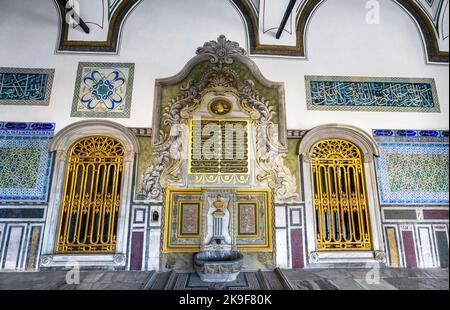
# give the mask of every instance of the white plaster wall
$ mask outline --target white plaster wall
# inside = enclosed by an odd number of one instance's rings
[[[448,65],[432,65],[426,64],[421,36],[415,24],[405,12],[391,0],[379,0],[381,7],[381,24],[368,26],[365,21],[365,0],[328,0],[320,7],[312,18],[308,29],[307,44],[308,60],[259,57],[253,58],[268,79],[286,82],[286,93],[288,129],[308,129],[319,124],[339,122],[358,126],[368,131],[375,128],[448,129],[449,104],[448,75]],[[55,54],[58,28],[58,19],[54,5],[51,0],[0,0],[0,67],[47,67],[56,69],[50,107],[0,106],[0,121],[32,121],[53,122],[57,123],[57,131],[72,123],[83,119],[70,117],[78,61],[107,62],[134,62],[136,66],[131,118],[114,120],[129,127],[151,127],[154,79],[176,74],[195,53],[196,48],[208,40],[215,39],[222,34],[246,47],[246,32],[241,18],[233,6],[226,0],[144,0],[129,16],[124,27],[120,55],[91,55]],[[307,111],[306,103],[304,75],[340,75],[435,78],[442,110],[440,114],[362,112],[319,112]]]

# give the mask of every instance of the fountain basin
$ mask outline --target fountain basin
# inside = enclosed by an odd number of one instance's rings
[[[243,262],[243,256],[241,253],[234,251],[205,251],[196,254],[194,257],[194,263],[195,269],[202,281],[209,282],[231,282],[235,281],[242,268]]]

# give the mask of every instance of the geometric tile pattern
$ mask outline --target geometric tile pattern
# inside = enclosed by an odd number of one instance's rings
[[[0,183],[4,189],[6,183],[9,187],[21,189],[33,187],[35,183],[37,170],[40,158],[40,151],[38,148],[14,147],[0,148],[0,155],[1,179]],[[16,144],[17,140],[10,143],[12,144]],[[22,163],[19,165],[16,163]]]
[[[53,78],[55,73],[55,69],[34,69],[12,68],[0,68],[0,105],[38,105],[45,106],[49,105],[50,99],[50,95],[52,90]]]
[[[449,188],[448,180],[449,172],[445,167],[447,167],[449,163],[449,159],[448,154],[441,155],[395,154],[391,154],[387,156],[388,162],[388,168],[390,176],[390,187],[391,191],[399,191],[416,192],[420,191],[433,192],[448,192]],[[411,182],[413,175],[416,182]],[[415,150],[421,150],[425,152],[425,150],[420,149],[416,147]],[[413,152],[413,149],[408,150]]]
[[[53,135],[55,125],[50,123],[10,123],[0,122],[0,202],[47,202],[50,172],[52,160],[52,154],[48,152],[49,142]]]
[[[433,143],[440,142],[449,142],[449,131],[439,130],[403,130],[381,129],[374,129],[373,134],[374,138],[379,142],[394,142],[392,141],[400,142],[429,142]]]
[[[436,130],[392,130],[380,129],[372,132],[380,147],[381,155],[376,161],[379,193],[380,198],[383,230],[386,249],[387,263],[388,267],[413,268],[425,268],[448,267],[448,221],[449,217],[448,208],[448,150],[449,132]]]
[[[45,106],[49,105],[50,98],[54,75],[54,69],[35,69],[13,68],[0,68],[0,105],[36,105]]]
[[[305,76],[306,83],[307,105],[309,110],[328,110],[351,111],[381,111],[404,112],[439,112],[440,108],[435,83],[432,79],[379,78],[355,77],[347,77]]]
[[[73,117],[123,118],[129,118],[130,116],[132,94],[134,74],[134,63],[79,63],[71,115]]]
[[[409,137],[411,142],[398,142],[395,135],[391,138],[391,143],[384,135],[383,142],[379,142],[381,152],[380,157],[376,159],[377,177],[381,204],[397,205],[426,204],[448,204],[449,200],[449,186],[448,182],[449,178],[449,149],[448,142],[442,142],[432,143],[430,138],[428,143],[420,142],[413,142],[413,137]],[[374,131],[375,138],[382,131]]]

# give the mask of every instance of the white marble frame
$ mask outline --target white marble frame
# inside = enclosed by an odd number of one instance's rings
[[[303,138],[299,146],[298,153],[301,158],[301,162],[303,167],[304,187],[305,203],[305,211],[306,247],[307,265],[345,263],[381,263],[385,261],[385,251],[378,194],[374,161],[374,156],[379,156],[380,152],[379,148],[375,140],[365,132],[357,127],[337,124],[329,124],[316,127],[308,132]],[[314,144],[322,140],[333,139],[343,139],[351,142],[359,147],[363,155],[364,171],[366,186],[372,242],[372,251],[317,251],[316,242],[315,216],[313,202],[313,194],[314,190],[313,183],[310,151]]]
[[[49,147],[49,152],[56,152],[49,203],[46,218],[41,256],[39,266],[44,268],[53,267],[63,267],[70,268],[75,265],[81,267],[97,267],[117,269],[122,269],[126,267],[131,209],[131,203],[133,192],[133,174],[136,155],[140,153],[138,141],[132,132],[125,127],[114,122],[102,120],[89,120],[75,123],[61,130],[53,139]],[[116,139],[121,142],[125,149],[124,158],[120,206],[118,220],[116,254],[55,254],[55,246],[60,215],[60,209],[63,192],[68,152],[71,146],[77,141],[83,138],[96,135],[107,136]]]

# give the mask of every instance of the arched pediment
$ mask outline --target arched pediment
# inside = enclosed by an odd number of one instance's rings
[[[155,153],[155,162],[144,172],[140,195],[149,201],[161,199],[163,188],[198,186],[239,186],[272,188],[277,202],[298,200],[295,179],[283,162],[287,151],[287,138],[284,87],[283,83],[269,81],[262,75],[257,66],[247,55],[246,51],[222,35],[215,41],[209,41],[197,49],[197,55],[189,61],[179,74],[169,78],[156,80],[153,120],[152,140]],[[204,155],[211,150],[210,143],[220,145],[215,156]],[[221,110],[226,106],[225,114],[211,108],[219,99]],[[232,168],[224,168],[227,160],[233,161]],[[238,156],[238,150],[243,150],[243,156]],[[236,124],[239,130],[235,139]],[[207,126],[216,126],[212,131]]]
[[[77,122],[66,127],[57,133],[50,143],[49,150],[51,152],[56,152],[60,151],[65,152],[77,141],[82,138],[89,136],[100,135],[108,136],[117,139],[123,146],[126,153],[140,153],[139,143],[135,135],[127,128],[119,124],[110,121],[100,120],[88,120]]]
[[[195,57],[191,59],[179,73],[172,77],[156,80],[153,116],[153,135],[152,140],[154,145],[158,145],[164,142],[170,134],[171,127],[178,125],[182,119],[188,119],[191,112],[195,111],[204,92],[209,89],[229,90],[235,92],[240,98],[241,107],[254,119],[269,121],[278,126],[279,144],[286,146],[287,140],[284,83],[270,81],[264,77],[255,62],[248,57],[246,51],[236,42],[229,41],[222,35],[215,41],[206,42],[203,47],[198,48]]]
[[[329,124],[320,126],[314,128],[305,134],[299,145],[298,152],[299,155],[303,155],[303,159],[307,161],[309,160],[312,147],[319,141],[333,138],[346,140],[356,145],[361,150],[364,162],[372,162],[374,156],[379,156],[380,154],[379,146],[373,138],[361,129],[354,126],[335,124]]]

